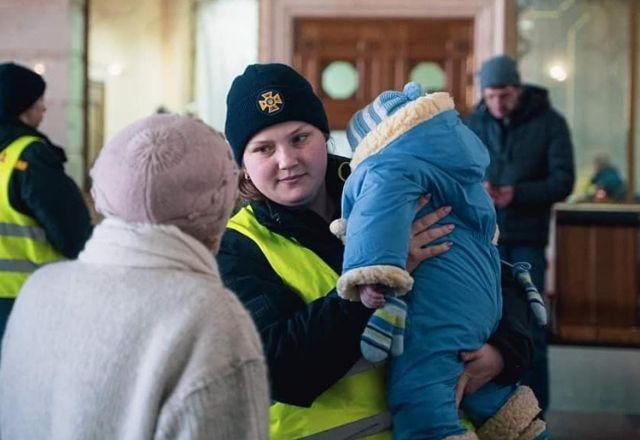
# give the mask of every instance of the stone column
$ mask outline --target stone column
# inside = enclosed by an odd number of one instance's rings
[[[40,128],[55,143],[65,148],[69,160],[66,165],[67,171],[80,186],[84,182],[84,134],[85,46],[85,10],[86,0],[1,0],[0,5],[0,61],[13,61],[25,65],[41,73],[47,83],[45,98],[48,109],[43,123]]]

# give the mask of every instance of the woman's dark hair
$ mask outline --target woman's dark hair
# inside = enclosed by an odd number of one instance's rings
[[[265,196],[258,190],[250,179],[246,176],[244,172],[241,171],[239,181],[239,190],[240,198],[245,201],[253,201],[264,200]]]

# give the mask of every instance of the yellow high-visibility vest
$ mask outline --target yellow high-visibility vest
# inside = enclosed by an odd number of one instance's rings
[[[378,367],[361,360],[341,379],[317,398],[309,408],[275,402],[270,408],[270,437],[275,440],[304,438],[319,439],[332,439],[362,437],[370,439],[390,439],[390,417],[386,403],[385,368]],[[250,207],[245,207],[229,220],[228,227],[252,239],[259,247],[274,270],[286,285],[300,296],[306,304],[324,296],[334,289],[339,275],[319,257],[315,253],[290,239],[272,232],[257,221]]]
[[[15,140],[0,153],[0,298],[15,298],[29,275],[41,265],[63,258],[46,239],[45,232],[33,218],[17,211],[11,206],[9,199],[9,182],[21,154],[26,147],[40,138],[32,136],[22,136]]]

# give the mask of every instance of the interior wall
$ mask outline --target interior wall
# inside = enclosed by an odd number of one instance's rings
[[[141,0],[134,2],[127,0],[91,0],[89,28],[89,75],[91,80],[103,82],[105,87],[105,140],[109,139],[118,131],[135,120],[155,112],[161,107],[169,111],[182,113],[187,111],[192,98],[192,62],[193,58],[192,27],[192,0]]]
[[[198,2],[197,11],[196,64],[195,73],[196,82],[195,97],[196,105],[195,110],[202,119],[219,130],[223,130],[226,117],[226,95],[234,78],[243,72],[247,65],[258,62],[258,0],[212,0]]]
[[[66,166],[67,172],[80,184],[82,183],[84,162],[83,126],[84,96],[84,16],[85,0],[1,0],[0,5],[0,62],[13,61],[41,72],[47,84],[45,99],[48,111],[40,128],[55,143],[65,148],[68,158]]]

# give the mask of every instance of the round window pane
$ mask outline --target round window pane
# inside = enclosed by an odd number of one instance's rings
[[[358,88],[358,84],[359,80],[357,71],[351,63],[344,61],[335,61],[328,64],[322,73],[322,89],[331,99],[346,99],[352,96]]]
[[[443,90],[445,86],[445,74],[439,64],[432,62],[420,62],[411,70],[410,79],[419,83],[423,86],[426,92],[434,92]]]

